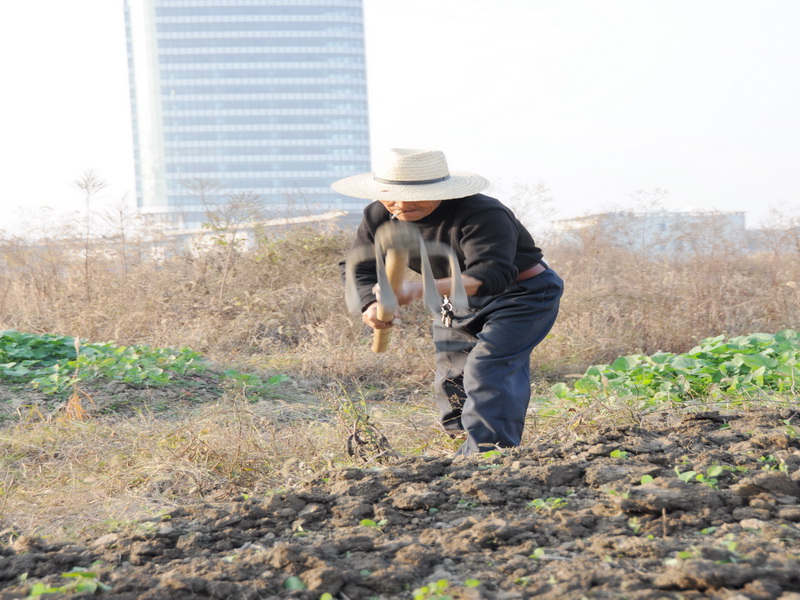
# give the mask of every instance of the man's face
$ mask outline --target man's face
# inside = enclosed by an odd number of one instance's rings
[[[441,204],[442,200],[435,200],[433,201],[415,201],[411,202],[393,201],[381,201],[384,207],[400,221],[417,221],[429,215]]]

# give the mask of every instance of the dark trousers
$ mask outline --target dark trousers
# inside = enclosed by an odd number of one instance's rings
[[[530,359],[532,351],[548,334],[555,322],[563,289],[563,281],[555,272],[549,268],[533,278],[514,284],[502,294],[493,297],[470,297],[470,314],[454,318],[452,328],[444,327],[438,320],[434,322],[433,334],[436,362],[436,399],[443,427],[448,430],[465,430],[469,435],[456,454],[466,454],[519,445],[531,394],[530,377]]]

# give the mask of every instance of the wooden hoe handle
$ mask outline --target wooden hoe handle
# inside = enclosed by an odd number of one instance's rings
[[[385,260],[386,273],[393,290],[396,292],[402,287],[404,272],[408,258],[408,252],[400,249],[392,248],[388,248]],[[372,350],[376,353],[381,353],[387,351],[391,336],[391,328],[386,329],[378,329],[374,330]],[[379,303],[377,309],[377,317],[380,321],[389,322],[393,321],[394,315],[392,310],[387,310],[383,305]]]

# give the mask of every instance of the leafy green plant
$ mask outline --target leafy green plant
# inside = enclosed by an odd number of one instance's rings
[[[626,451],[618,449],[614,449],[609,455],[613,458],[617,458],[622,459],[624,460],[629,458],[629,453]]]
[[[715,489],[717,489],[719,481],[718,476],[722,474],[724,470],[724,467],[717,465],[712,465],[707,469],[705,474],[699,473],[696,477],[697,481]]]
[[[0,378],[28,384],[46,394],[61,394],[71,391],[77,382],[100,378],[138,385],[165,385],[177,377],[204,372],[208,367],[200,354],[186,348],[180,349],[157,348],[148,346],[120,346],[109,343],[89,343],[69,336],[39,335],[5,330],[0,336]]]
[[[717,488],[719,482],[718,477],[724,472],[725,467],[718,465],[712,465],[706,470],[705,474],[694,470],[681,471],[680,466],[676,466],[674,470],[679,479],[687,484],[693,480],[715,489]]]
[[[727,339],[723,336],[708,338],[685,354],[675,354],[662,352],[647,356],[639,354],[619,357],[611,365],[596,365],[589,368],[582,377],[574,382],[572,390],[563,383],[556,384],[550,389],[560,398],[575,400],[590,400],[599,396],[635,397],[645,399],[647,405],[667,400],[680,401],[723,394],[751,395],[766,390],[780,392],[796,390],[800,375],[800,332],[786,329],[775,334],[759,333]]]
[[[207,371],[209,366],[201,354],[187,348],[176,349],[147,346],[122,346],[111,343],[92,343],[69,336],[41,335],[8,330],[0,333],[0,379],[29,385],[47,395],[62,395],[74,391],[77,383],[95,380],[110,380],[133,385],[164,386],[182,378],[197,376]],[[222,373],[223,377],[231,386],[263,393],[288,379],[287,375],[275,375],[266,379],[252,374],[244,374],[230,368]]]
[[[685,483],[689,482],[697,476],[697,472],[693,470],[689,470],[681,472],[679,467],[677,465],[674,470],[676,474],[681,481]]]
[[[74,580],[62,586],[51,586],[41,583],[34,584],[29,591],[27,598],[38,598],[46,594],[86,594],[88,595],[110,591],[112,587],[99,581],[98,576],[95,572],[80,568],[75,568],[70,571],[61,574],[62,577]]]

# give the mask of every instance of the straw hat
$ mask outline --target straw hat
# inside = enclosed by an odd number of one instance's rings
[[[348,177],[334,182],[331,187],[336,191],[345,195],[368,200],[412,201],[446,200],[466,197],[477,193],[489,187],[489,181],[478,175],[467,172],[450,172],[444,154],[440,151],[405,149],[394,148],[390,150],[378,160],[375,172]]]

